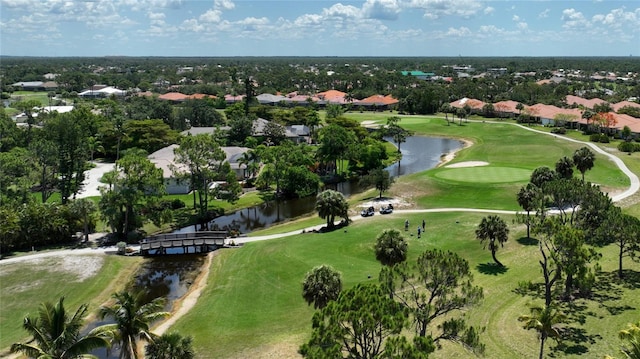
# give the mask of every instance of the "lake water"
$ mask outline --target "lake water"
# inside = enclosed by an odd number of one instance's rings
[[[314,212],[315,202],[315,197],[308,197],[267,202],[263,204],[218,217],[209,223],[209,230],[236,230],[240,233],[246,233],[299,217],[308,215]],[[417,173],[436,167],[441,160],[442,156],[463,147],[462,141],[452,139],[417,136],[411,136],[400,146],[402,157],[400,161],[386,168],[393,177]],[[338,183],[331,188],[339,191],[347,196],[364,191],[358,185],[357,181]],[[176,233],[184,233],[197,231],[198,225],[193,225],[173,231]]]

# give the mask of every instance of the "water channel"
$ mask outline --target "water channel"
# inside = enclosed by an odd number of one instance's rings
[[[168,255],[147,259],[130,285],[133,291],[138,290],[146,290],[149,301],[159,296],[166,298],[166,310],[170,312],[172,304],[187,292],[189,286],[193,281],[204,261],[204,255]],[[314,211],[315,201],[307,198],[269,202],[216,218],[211,224],[210,229],[221,228],[219,229],[232,228],[244,233],[263,228],[301,216],[308,215]],[[433,168],[440,162],[443,155],[463,147],[463,142],[453,139],[413,136],[408,138],[400,147],[402,155],[401,161],[386,168],[393,177],[405,175],[423,171]],[[356,182],[345,182],[337,185],[335,189],[348,196],[363,191]],[[92,353],[102,359],[113,359],[118,358],[118,352],[112,350],[109,355],[104,349]],[[196,226],[190,226],[174,231],[180,233],[192,232],[196,230]],[[88,330],[109,322],[104,321],[92,323]],[[176,249],[175,253],[182,253],[182,249]]]
[[[314,211],[315,201],[308,198],[299,198],[280,201],[273,201],[215,218],[209,225],[210,230],[225,230],[234,229],[241,233],[246,233],[299,217],[308,215]],[[417,136],[410,136],[400,147],[402,160],[386,168],[393,177],[415,173],[434,168],[440,162],[443,155],[462,148],[464,144],[460,141],[452,139]],[[338,183],[334,189],[347,196],[364,191],[359,187],[357,181]],[[196,231],[198,226],[189,226],[174,231],[174,233],[184,233]]]

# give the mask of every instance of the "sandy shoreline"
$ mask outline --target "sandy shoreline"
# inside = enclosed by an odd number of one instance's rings
[[[463,142],[463,147],[455,150],[446,154],[442,155],[440,161],[435,168],[440,167],[453,160],[455,157],[458,151],[465,149],[473,145],[473,142],[469,140],[460,138],[455,139]]]

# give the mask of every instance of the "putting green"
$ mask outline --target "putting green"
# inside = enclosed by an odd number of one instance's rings
[[[472,167],[454,168],[448,169],[438,172],[435,176],[442,179],[464,182],[487,183],[501,183],[525,181],[529,180],[532,171],[525,169],[509,167],[480,166],[478,167]]]

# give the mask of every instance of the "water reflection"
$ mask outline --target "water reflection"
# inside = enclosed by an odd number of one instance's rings
[[[217,218],[209,223],[209,230],[232,230],[241,233],[247,233],[257,229],[269,227],[274,224],[310,214],[314,211],[315,203],[315,197],[308,197],[278,201],[273,201],[225,215]],[[394,177],[420,172],[436,167],[443,155],[463,147],[462,141],[452,139],[417,136],[410,136],[400,146],[402,157],[401,161],[386,168],[390,173]],[[328,187],[339,191],[347,196],[362,192],[362,188],[359,187],[357,181],[350,181],[336,184]],[[175,231],[174,233],[184,233],[196,231],[198,226],[189,226]]]
[[[206,255],[193,255],[169,256],[156,257],[146,259],[138,271],[136,276],[128,286],[128,289],[133,292],[144,291],[145,293],[144,299],[147,302],[159,297],[163,297],[166,299],[164,310],[170,312],[175,301],[185,295],[199,273],[200,269],[204,262]],[[114,359],[119,358],[120,351],[115,346],[108,354],[105,348],[93,351],[92,354],[101,359]],[[114,323],[108,317],[103,321],[96,321],[89,324],[83,333],[86,333],[99,326]]]

